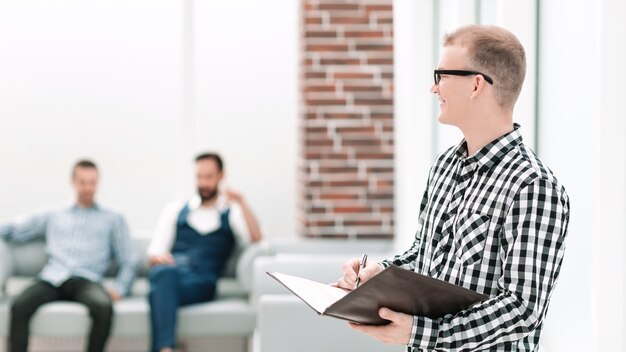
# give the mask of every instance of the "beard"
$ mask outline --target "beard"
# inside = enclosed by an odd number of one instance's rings
[[[206,202],[211,201],[216,198],[218,194],[218,190],[217,187],[212,189],[210,188],[198,188],[198,193],[201,198],[202,203]]]

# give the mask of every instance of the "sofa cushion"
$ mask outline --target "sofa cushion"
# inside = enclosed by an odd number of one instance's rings
[[[256,321],[256,315],[246,299],[236,298],[229,298],[215,301],[187,306],[180,309],[178,315],[178,335],[182,337],[201,336],[247,336],[252,334]],[[31,334],[35,336],[85,336],[88,332],[90,325],[90,319],[86,308],[80,304],[72,302],[54,302],[42,306],[35,314],[31,321]],[[114,303],[115,316],[112,331],[113,336],[150,336],[149,305],[145,297],[130,297]],[[0,301],[0,337],[7,337],[10,315],[10,304],[6,298]]]
[[[180,319],[178,328],[181,336],[212,335],[232,335],[241,336],[251,334],[254,328],[256,316],[255,312],[249,304],[247,292],[241,287],[237,279],[231,278],[223,278],[218,281],[216,300],[211,302],[193,305],[179,309],[179,315]],[[81,336],[87,331],[89,324],[89,319],[86,308],[78,303],[70,302],[53,302],[40,308],[33,319],[31,327],[32,333],[39,336]],[[140,278],[135,280],[130,296],[115,303],[115,320],[112,334],[122,336],[146,336],[150,335],[149,316],[149,306],[147,300],[149,289],[149,281],[145,278]],[[9,323],[10,300],[19,294],[36,279],[32,277],[10,277],[7,282],[7,295],[0,300],[0,336],[7,336]],[[107,279],[104,285],[113,285],[113,279]]]
[[[242,288],[238,280],[233,278],[223,278],[218,281],[216,296],[216,299],[231,298],[246,298],[248,295],[247,291]],[[14,276],[7,279],[6,290],[6,295],[9,297],[16,297],[35,281],[35,277],[18,277]],[[137,278],[134,282],[129,297],[147,297],[149,290],[149,283],[147,278]],[[113,287],[114,279],[105,279],[105,286],[109,287]]]
[[[206,303],[190,305],[179,309],[178,318],[178,335],[182,337],[201,336],[247,336],[252,334],[256,321],[256,314],[246,299],[228,298]],[[150,332],[149,313],[149,305],[146,298],[139,297],[132,297],[115,303],[115,317],[112,335],[117,336],[149,336]],[[85,323],[89,320],[85,308],[81,307],[84,311],[81,317]]]

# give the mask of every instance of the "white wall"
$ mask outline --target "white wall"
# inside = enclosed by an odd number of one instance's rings
[[[102,176],[99,203],[123,211],[135,233],[148,235],[163,207],[169,200],[188,197],[193,191],[193,155],[202,150],[217,150],[225,155],[229,184],[246,193],[268,236],[293,236],[295,232],[295,174],[297,103],[297,6],[261,6],[252,1],[196,2],[172,0],[109,0],[89,1],[67,0],[5,0],[0,2],[0,156],[2,167],[0,175],[0,222],[53,203],[69,202],[73,197],[69,184],[70,167],[79,158],[90,157],[100,165]],[[186,11],[190,6],[198,8],[191,22]],[[189,90],[189,76],[196,80]]]
[[[623,351],[626,347],[624,339],[624,235],[626,228],[624,224],[624,194],[626,150],[623,134],[626,130],[625,79],[626,45],[625,2],[617,0],[597,2],[578,0],[557,0],[542,3],[541,11],[540,100],[539,151],[541,156],[553,169],[567,188],[571,202],[571,220],[566,254],[558,288],[553,297],[546,329],[546,339],[551,351]]]
[[[297,136],[298,116],[298,67],[299,9],[297,1],[273,2],[249,0],[230,0],[226,1],[194,1],[194,98],[193,112],[195,117],[193,150],[219,150],[225,157],[228,163],[228,184],[245,191],[263,223],[263,228],[273,236],[295,236],[297,195],[296,188],[297,153],[299,149]]]
[[[593,189],[588,182],[594,178],[592,165],[595,151],[593,145],[583,142],[592,140],[592,124],[588,117],[596,116],[599,81],[600,64],[595,43],[598,38],[597,17],[594,6],[585,6],[584,1],[555,1],[542,4],[540,63],[541,76],[540,93],[539,152],[544,161],[549,165],[566,188],[570,197],[571,207],[571,219],[564,261],[558,286],[554,294],[546,323],[545,342],[555,351],[583,351],[592,350],[593,342],[591,337],[592,321],[591,293],[592,261],[591,253],[593,226],[591,215],[593,211]],[[578,69],[587,71],[585,86],[596,89],[579,89],[578,84],[581,77],[570,73]],[[581,17],[587,17],[587,26],[576,26]],[[567,5],[568,15],[564,17],[561,6]],[[583,47],[589,50],[578,50]],[[579,163],[584,160],[589,163]]]
[[[395,246],[398,252],[406,250],[413,242],[417,224],[417,216],[422,195],[424,191],[429,169],[432,162],[434,141],[433,126],[436,122],[433,117],[435,106],[430,88],[432,77],[432,70],[436,63],[434,54],[426,48],[431,48],[435,45],[434,34],[434,21],[431,17],[419,15],[433,13],[434,5],[429,1],[395,1],[394,6],[394,120],[395,141],[394,158],[395,175],[394,186],[394,200]],[[420,20],[416,22],[416,16],[420,16]]]

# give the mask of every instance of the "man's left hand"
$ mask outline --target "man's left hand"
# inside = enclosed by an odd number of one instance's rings
[[[243,200],[243,196],[241,193],[229,188],[227,188],[224,192],[227,197],[229,201],[236,203],[241,203]]]
[[[392,322],[388,325],[382,326],[362,325],[353,323],[349,323],[350,327],[356,330],[364,333],[386,344],[395,344],[408,345],[411,335],[413,323],[413,316],[393,311],[387,308],[380,308],[379,313],[380,317]]]
[[[120,300],[122,297],[115,289],[109,288],[107,290],[112,301],[115,301],[113,302]]]

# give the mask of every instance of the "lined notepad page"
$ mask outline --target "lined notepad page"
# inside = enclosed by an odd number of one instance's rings
[[[304,301],[319,313],[323,313],[326,309],[326,308],[345,296],[349,291],[345,290],[325,284],[289,275],[274,272],[272,274]]]

